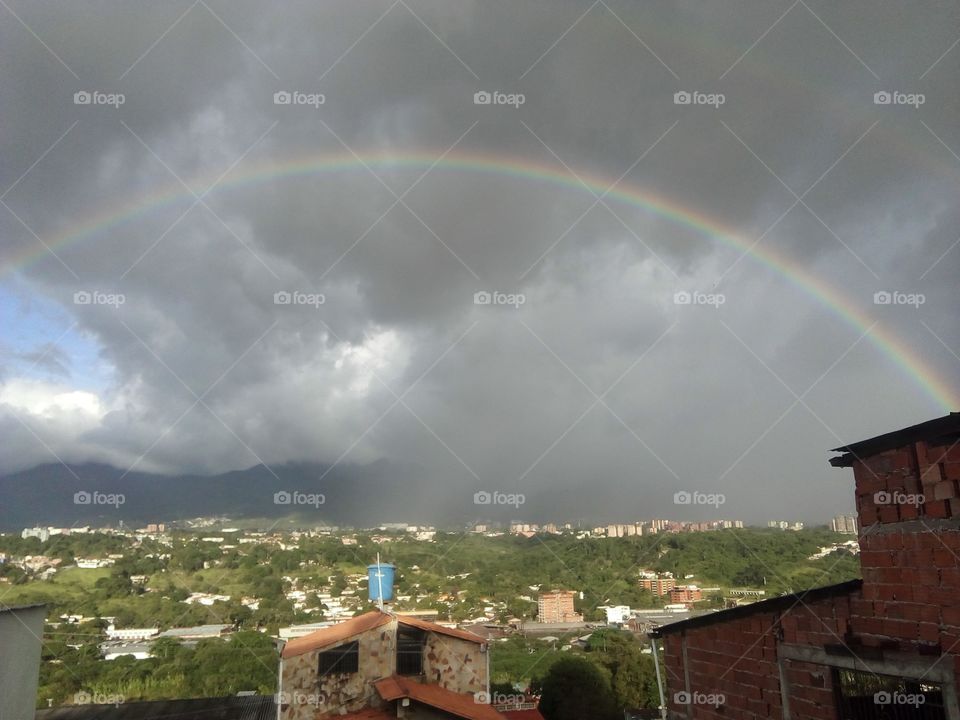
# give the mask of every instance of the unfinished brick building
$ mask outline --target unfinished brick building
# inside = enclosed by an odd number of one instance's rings
[[[663,644],[667,711],[670,718],[782,719],[945,718],[960,720],[957,691],[960,668],[960,413],[953,414],[834,450],[843,454],[830,460],[833,467],[853,467],[860,536],[862,579],[780,597],[663,626],[650,635]]]

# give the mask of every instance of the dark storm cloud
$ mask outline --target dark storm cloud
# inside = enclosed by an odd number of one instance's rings
[[[37,293],[59,302],[114,369],[114,384],[101,389],[98,409],[85,401],[67,415],[39,411],[35,392],[8,388],[4,398],[5,469],[46,461],[95,459],[152,469],[213,471],[296,460],[416,462],[439,488],[433,502],[472,516],[469,496],[478,488],[518,488],[529,496],[528,516],[621,517],[682,514],[670,502],[676,489],[722,490],[730,501],[720,514],[754,520],[785,512],[816,520],[848,507],[849,489],[825,464],[827,448],[943,412],[894,360],[831,308],[743,250],[752,244],[785,267],[848,295],[876,333],[899,337],[943,378],[956,377],[955,282],[960,253],[954,191],[960,171],[957,101],[950,82],[960,63],[960,49],[934,64],[953,41],[943,10],[861,16],[824,4],[601,4],[375,3],[251,5],[210,3],[133,7],[13,4],[0,33],[4,53],[0,185],[12,188],[0,209],[5,263],[67,233],[91,218],[151,197],[175,198],[57,251],[18,271]],[[429,166],[446,151],[452,160],[469,154],[546,167],[557,181]],[[622,175],[622,189],[664,199],[666,212],[651,212],[605,190]],[[873,305],[873,293],[884,290],[925,294],[919,309]],[[124,93],[119,108],[73,105],[78,90]],[[880,90],[926,94],[919,108],[873,104]],[[478,90],[524,94],[521,107],[474,105]],[[324,94],[320,107],[273,104],[279,90]],[[335,172],[274,172],[335,155],[349,160]],[[724,294],[721,307],[676,305],[678,291]],[[674,104],[677,91],[724,94],[718,107]],[[76,305],[74,292],[122,293],[123,305]],[[524,296],[520,306],[474,304],[482,290]],[[379,165],[382,153],[425,157],[422,163]],[[679,221],[676,213],[707,217],[708,232]],[[66,131],[66,135],[21,181],[17,179]],[[740,238],[740,246],[716,236],[721,226]],[[302,293],[280,305],[275,293]]]

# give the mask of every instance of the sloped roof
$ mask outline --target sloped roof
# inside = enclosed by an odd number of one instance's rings
[[[407,616],[397,616],[399,623],[406,626],[413,627],[426,631],[443,634],[471,642],[478,643],[485,643],[486,639],[474,633],[454,628],[450,628],[434,623],[422,620],[418,618]]]
[[[290,640],[283,648],[282,657],[287,658],[296,656],[337,643],[390,622],[391,615],[375,610],[329,627],[318,630],[302,637]]]
[[[303,637],[290,640],[285,646],[282,653],[282,658],[289,658],[332,645],[390,622],[394,617],[402,625],[449,636],[479,644],[486,642],[484,638],[469,632],[453,628],[448,628],[438,624],[407,616],[396,616],[376,609],[332,626],[320,629]]]
[[[921,423],[833,449],[832,452],[842,452],[844,455],[830,459],[830,464],[836,467],[850,467],[857,459],[866,458],[885,451],[898,448],[922,440],[935,445],[951,444],[960,438],[960,412],[951,412],[950,414]]]
[[[504,720],[505,716],[488,704],[477,702],[472,694],[454,692],[433,684],[424,684],[407,678],[394,675],[375,682],[375,686],[382,699],[389,701],[408,698],[412,700],[467,720]]]
[[[854,579],[832,585],[819,587],[766,599],[749,604],[696,616],[658,627],[647,633],[649,637],[658,638],[680,631],[738,619],[758,613],[787,610],[797,605],[850,594],[860,590],[863,582],[861,579]]]

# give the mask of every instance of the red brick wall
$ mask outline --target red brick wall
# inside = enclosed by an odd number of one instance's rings
[[[784,642],[819,646],[842,643],[850,625],[851,604],[855,596],[823,599],[814,603],[798,604],[782,613],[767,612],[686,631],[687,654],[691,696],[700,701],[692,704],[694,718],[739,718],[753,720],[782,718],[779,672],[776,650],[778,635]],[[834,701],[830,672],[821,667],[806,663],[788,662],[788,679],[791,684],[790,703],[792,717],[798,720],[809,719],[824,720],[834,717]],[[669,709],[685,718],[688,706],[677,701],[676,693],[685,691],[681,636],[677,633],[664,637]],[[721,708],[702,702],[721,695],[725,698]]]
[[[854,463],[853,467],[856,484],[856,500],[861,533],[875,523],[887,524],[923,518],[941,519],[960,516],[960,445],[949,447],[930,447],[923,441],[914,445],[884,452]],[[922,502],[908,502],[913,498],[919,500],[922,495]]]
[[[861,591],[798,605],[780,612],[763,612],[685,631],[691,693],[699,700],[725,698],[722,706],[694,702],[693,717],[756,720],[782,717],[777,642],[819,647],[843,644],[856,653],[859,646],[934,657],[943,654],[955,655],[955,672],[960,673],[960,448],[930,447],[921,442],[854,462],[856,498],[861,530],[860,544],[863,586]],[[791,713],[794,720],[835,718],[831,671],[818,665],[786,661]],[[675,693],[686,690],[680,633],[669,633],[663,638],[669,706],[673,717],[687,717],[688,706],[676,701]]]

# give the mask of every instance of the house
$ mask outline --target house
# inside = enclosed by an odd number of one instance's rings
[[[185,627],[175,627],[159,633],[158,637],[163,638],[172,638],[182,640],[196,640],[208,638],[218,638],[228,634],[233,631],[233,626],[228,624],[208,624],[199,626]]]
[[[960,680],[960,412],[835,449],[840,455],[829,460],[832,466],[854,469],[862,579],[777,597],[659,627],[649,634],[654,642],[662,641],[668,718],[724,718],[728,720],[830,720],[842,718],[960,718],[957,687]]]
[[[159,627],[143,628],[116,628],[112,620],[104,631],[108,639],[113,640],[139,641],[154,637],[159,634]]]
[[[328,717],[357,718],[459,718],[493,720],[504,717],[489,704],[489,656],[485,640],[477,635],[412,617],[375,610],[287,642],[281,653],[279,720],[317,720]]]
[[[0,604],[0,660],[7,658],[16,661],[0,662],[0,718],[32,718],[36,702],[43,631],[46,614],[46,606],[42,604],[17,606],[7,606]]]
[[[109,661],[126,656],[131,656],[137,660],[147,659],[151,657],[152,643],[103,643],[100,647],[104,660]]]
[[[548,592],[541,592],[538,596],[538,613],[537,618],[539,623],[551,623],[582,622],[583,618],[581,614],[576,613],[574,605],[576,592],[568,590],[555,590]]]

